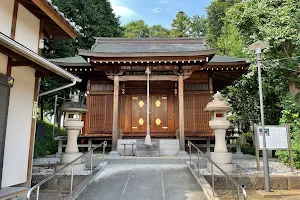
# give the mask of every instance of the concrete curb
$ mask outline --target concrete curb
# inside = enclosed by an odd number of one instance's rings
[[[196,174],[194,170],[195,168],[196,170],[194,163],[192,162],[191,164],[188,160],[186,163],[190,171],[196,180],[199,185],[202,189],[208,200],[220,200],[220,199],[206,180],[202,175],[199,178]]]
[[[86,189],[96,178],[104,169],[108,164],[107,160],[106,162],[102,163],[101,163],[94,169],[93,174],[94,175],[86,177],[74,190],[73,189],[72,195],[69,195],[65,198],[63,199],[70,200],[75,200],[79,198],[79,197]]]

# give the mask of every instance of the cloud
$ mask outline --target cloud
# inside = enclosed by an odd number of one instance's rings
[[[163,12],[163,9],[159,7],[157,7],[150,10],[154,13],[159,13]]]
[[[160,0],[159,3],[159,4],[163,4],[164,5],[168,4],[168,0]]]
[[[113,9],[115,14],[122,17],[128,17],[132,16],[136,14],[135,11],[121,4],[122,3],[118,0],[110,0],[112,8]]]

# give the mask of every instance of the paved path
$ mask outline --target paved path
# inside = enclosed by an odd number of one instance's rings
[[[138,160],[134,165],[131,161],[124,165],[124,160],[112,160],[108,166],[104,170],[79,198],[81,200],[94,200],[98,199],[105,200],[187,200],[207,200],[204,194],[200,189],[194,178],[185,164],[180,164],[175,161],[170,164],[162,164],[156,161],[156,164],[149,164],[144,160],[146,164],[142,164],[141,160]]]

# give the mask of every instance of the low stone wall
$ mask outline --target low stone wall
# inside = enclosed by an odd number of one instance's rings
[[[271,189],[274,190],[285,190],[296,189],[300,189],[300,176],[292,175],[271,175],[270,179],[271,183]],[[265,179],[263,176],[243,175],[233,175],[232,178],[239,183],[239,184],[244,185],[246,190],[264,190],[265,184]],[[220,175],[215,175],[215,189],[218,190],[226,190],[226,179],[224,176]],[[228,183],[227,188],[229,190],[234,189],[236,188],[228,179]],[[211,175],[204,175],[205,178],[211,186],[211,184],[212,180]]]
[[[160,155],[165,156],[173,155],[177,155],[179,151],[179,139],[161,139],[160,141],[159,139],[160,145]]]
[[[177,139],[155,139],[153,140],[152,141],[153,145],[158,145],[159,148],[155,155],[156,156],[166,156],[177,155],[177,154],[179,151],[179,140]],[[140,148],[143,143],[144,145],[144,140],[128,139],[118,139],[117,146],[117,151],[120,152],[121,155],[124,155],[124,145],[121,144],[127,144],[134,143],[135,145],[133,145],[133,154],[134,156],[137,149],[136,144],[139,143],[140,145],[141,143]],[[125,155],[128,156],[132,155],[132,146],[130,145],[126,145],[126,150]]]

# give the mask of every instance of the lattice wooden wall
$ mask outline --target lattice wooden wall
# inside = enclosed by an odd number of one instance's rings
[[[113,95],[90,95],[87,99],[87,108],[88,106],[87,121],[88,124],[87,129],[87,133],[90,134],[103,133],[103,132],[107,133],[111,133],[112,131],[113,111]]]
[[[196,132],[201,131],[207,132],[211,132],[211,130],[208,123],[210,119],[210,114],[206,112],[204,112],[204,109],[209,101],[210,101],[210,95],[184,95],[184,115],[185,127],[185,131]]]

